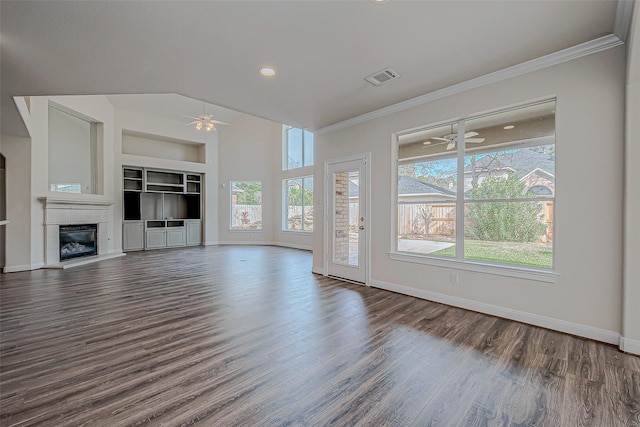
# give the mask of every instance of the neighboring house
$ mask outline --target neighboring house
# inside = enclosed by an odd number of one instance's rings
[[[526,182],[526,190],[536,195],[555,195],[555,155],[550,150],[550,146],[541,146],[540,150],[524,149],[492,155],[478,156],[475,163],[475,177],[480,185],[486,176],[505,177],[516,172],[522,181]],[[465,183],[464,187],[465,193],[473,187],[472,183],[474,176],[471,163],[464,168]]]

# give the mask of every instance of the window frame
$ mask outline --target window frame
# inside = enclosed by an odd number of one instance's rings
[[[315,161],[315,137],[312,132],[309,131],[302,128],[296,128],[296,127],[282,124],[282,171],[290,171],[313,166]],[[295,167],[289,167],[289,132],[293,129],[298,129],[302,132],[301,147],[301,155],[302,165]],[[306,158],[305,153],[305,136],[307,133],[311,135],[311,162],[307,164],[305,161]]]
[[[282,179],[282,186],[283,201],[282,212],[283,212],[282,219],[282,231],[288,233],[301,233],[307,235],[312,234],[314,230],[305,230],[304,221],[301,222],[302,230],[291,230],[287,228],[289,220],[288,213],[288,187],[289,189],[288,181],[301,180],[302,184],[301,199],[302,199],[301,208],[303,217],[304,215],[305,207],[310,206],[305,203],[305,193],[306,189],[305,184],[305,180],[310,178],[314,181],[314,175],[306,175],[302,176],[298,176]],[[311,200],[311,205],[313,208],[313,197]],[[313,191],[313,186],[311,190]]]
[[[230,180],[229,183],[229,200],[230,204],[229,211],[229,232],[262,232],[264,228],[262,224],[263,222],[262,212],[263,210],[263,199],[262,195],[263,191],[263,184],[262,180]],[[260,206],[260,228],[251,228],[233,227],[234,212],[233,189],[234,184],[241,183],[246,183],[260,183],[260,190],[261,194],[260,203],[258,206]]]
[[[542,145],[540,140],[549,138],[543,137],[499,145],[465,149],[465,144],[457,144],[452,156],[441,153],[433,155],[430,160],[446,158],[453,158],[457,160],[457,189],[455,203],[457,211],[464,214],[456,214],[456,252],[453,258],[398,251],[398,208],[399,204],[398,195],[399,138],[404,135],[440,126],[451,125],[457,126],[458,140],[464,140],[465,126],[467,121],[474,119],[528,107],[548,102],[557,102],[556,97],[551,97],[456,119],[452,119],[410,129],[392,134],[392,192],[391,197],[392,205],[390,247],[389,258],[394,260],[490,274],[502,276],[521,278],[548,283],[554,283],[559,275],[556,270],[556,238],[552,239],[552,268],[546,268],[471,259],[464,257],[465,223],[465,206],[471,203],[537,201],[552,201],[554,206],[552,225],[555,235],[557,214],[556,207],[556,193],[551,196],[538,196],[530,198],[501,200],[495,199],[470,199],[465,196],[464,186],[465,156],[474,153],[502,151],[506,147],[524,148]],[[556,144],[555,131],[552,143]],[[408,163],[407,159],[403,159],[403,163]]]

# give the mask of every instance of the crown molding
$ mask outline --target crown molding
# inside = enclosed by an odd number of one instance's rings
[[[375,119],[383,117],[460,93],[498,82],[569,61],[618,46],[623,44],[622,40],[613,33],[605,36],[525,62],[475,78],[413,98],[343,121],[319,129],[313,134],[320,135],[343,129]]]
[[[626,42],[627,37],[630,29],[634,4],[634,0],[618,0],[614,25],[614,33],[621,41]]]

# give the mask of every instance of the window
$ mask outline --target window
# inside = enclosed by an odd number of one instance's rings
[[[230,226],[231,230],[245,230],[254,231],[262,229],[262,185],[261,181],[232,181],[230,186],[231,192],[231,222]]]
[[[295,169],[301,167],[312,166],[314,162],[314,138],[312,133],[302,129],[289,126],[283,124],[283,170]]]
[[[397,252],[420,256],[486,264],[506,265],[547,270],[553,269],[553,248],[555,185],[555,101],[545,101],[537,104],[461,120],[443,125],[428,127],[398,136],[397,216]]]
[[[313,232],[313,176],[306,177],[284,180],[284,186],[286,205],[286,221],[283,227],[284,231],[292,231]]]
[[[97,123],[79,114],[58,105],[50,104],[48,110],[48,162],[49,190],[55,192],[98,194],[97,168],[98,148]]]

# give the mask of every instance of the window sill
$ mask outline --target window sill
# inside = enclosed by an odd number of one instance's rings
[[[305,235],[312,235],[313,231],[292,230],[280,230],[284,233],[296,234]]]
[[[452,259],[439,258],[406,253],[390,252],[388,258],[398,261],[409,262],[468,271],[525,279],[549,283],[555,283],[559,275],[554,271],[543,270],[531,268],[492,264],[470,261],[460,261]]]
[[[262,229],[248,228],[245,229],[241,228],[234,228],[227,230],[230,232],[239,232],[243,233],[250,232],[262,232]]]

